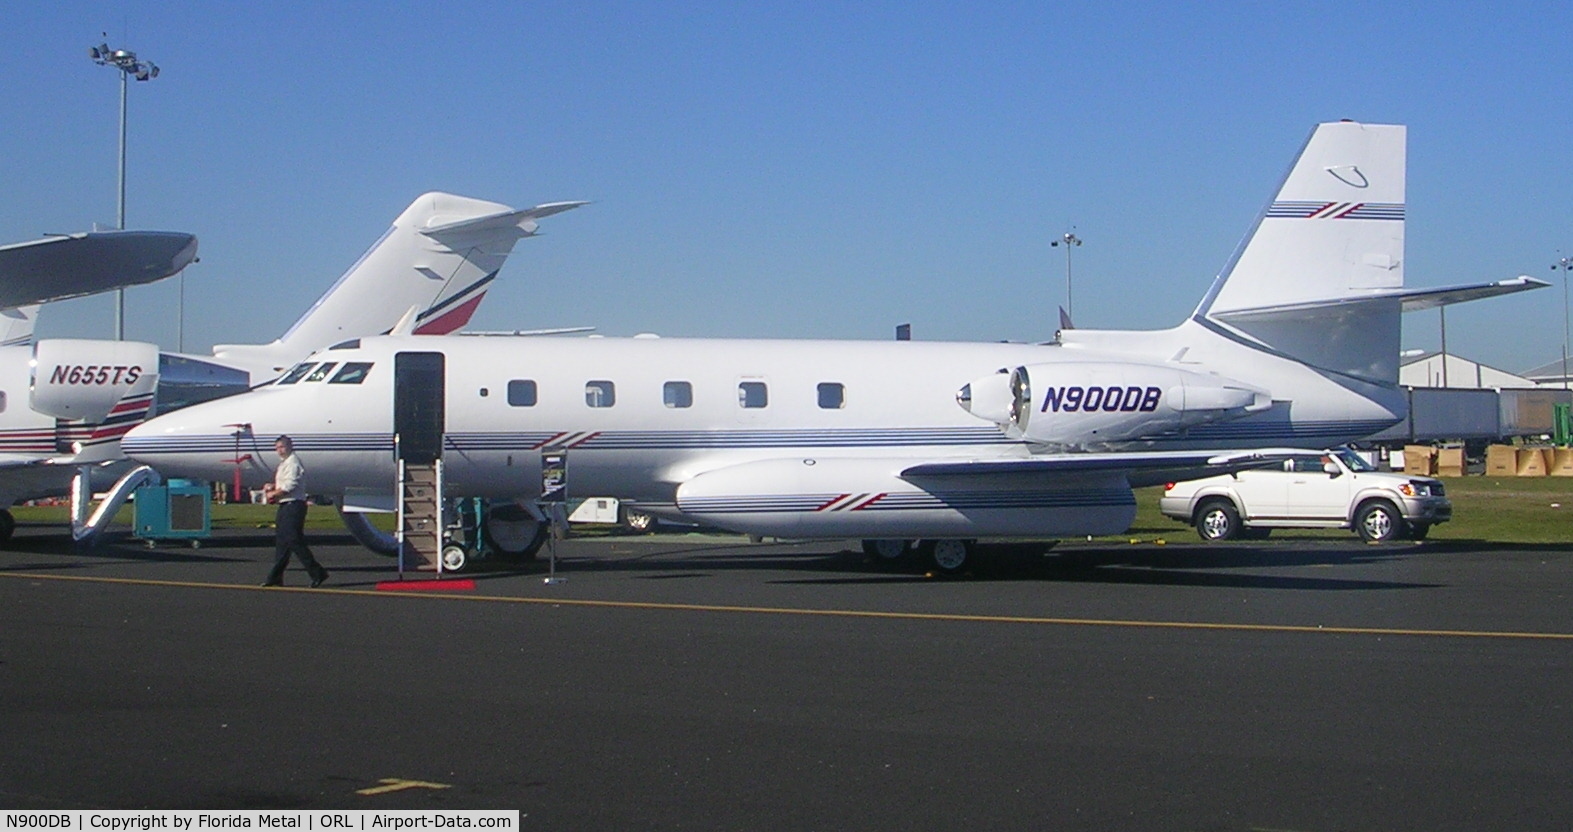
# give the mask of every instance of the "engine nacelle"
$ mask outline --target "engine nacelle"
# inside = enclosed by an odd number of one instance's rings
[[[46,339],[38,342],[34,347],[30,404],[35,411],[61,419],[101,422],[136,383],[149,375],[156,379],[160,352],[157,345],[143,342],[70,339]]]
[[[1011,436],[1048,446],[1074,448],[1153,436],[1212,421],[1235,418],[1271,408],[1271,395],[1265,390],[1227,378],[1167,366],[1111,362],[1066,362],[1017,367],[1008,374],[980,378],[963,388],[957,399],[970,413],[998,424]],[[967,406],[969,399],[988,403],[978,410]],[[1008,408],[998,404],[1008,395]]]

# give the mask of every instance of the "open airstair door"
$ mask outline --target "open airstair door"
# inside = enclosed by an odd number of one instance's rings
[[[405,554],[416,555],[429,567],[441,571],[440,555],[443,543],[442,490],[442,447],[445,428],[445,356],[439,352],[399,352],[394,357],[394,432],[399,474],[398,527],[401,541],[400,570],[404,570]]]

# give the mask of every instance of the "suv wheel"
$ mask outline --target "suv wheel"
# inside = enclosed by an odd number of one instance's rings
[[[1356,515],[1355,526],[1357,531],[1364,540],[1371,542],[1385,542],[1400,538],[1407,530],[1406,525],[1395,506],[1386,500],[1374,500],[1361,506]]]
[[[1238,512],[1230,501],[1215,499],[1204,502],[1195,514],[1195,526],[1201,538],[1207,541],[1222,541],[1236,538],[1240,534],[1242,525]]]

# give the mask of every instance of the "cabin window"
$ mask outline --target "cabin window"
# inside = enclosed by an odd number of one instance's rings
[[[304,382],[317,382],[322,380],[337,366],[337,362],[324,362],[304,378]]]
[[[740,382],[738,389],[739,404],[743,408],[750,409],[765,408],[768,403],[768,391],[767,386],[764,382],[750,381]]]
[[[361,384],[372,366],[372,362],[348,362],[329,380],[329,384]]]
[[[280,379],[277,383],[281,385],[293,384],[301,380],[312,368],[316,366],[314,362],[302,362],[294,367]]]
[[[534,380],[509,380],[507,387],[507,401],[510,406],[521,407],[532,407],[536,405],[538,400],[537,385]]]
[[[667,408],[687,408],[692,406],[693,396],[691,383],[684,381],[667,381],[663,387],[663,402]]]
[[[822,409],[842,409],[845,405],[845,397],[844,384],[828,382],[819,384],[817,388],[818,396],[818,406]]]
[[[615,402],[615,387],[612,381],[604,380],[594,380],[586,383],[585,388],[585,398],[587,405],[593,408],[605,408],[613,406]]]
[[[4,391],[0,391],[0,412],[4,412],[6,408],[6,395]]]

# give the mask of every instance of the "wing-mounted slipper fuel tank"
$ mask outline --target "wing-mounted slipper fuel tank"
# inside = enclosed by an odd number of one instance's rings
[[[957,392],[958,404],[973,415],[999,425],[1009,436],[1055,448],[1078,448],[1168,434],[1196,425],[1241,417],[1272,408],[1272,395],[1264,389],[1218,375],[1184,370],[1169,366],[1121,362],[1065,362],[1017,367],[972,381]]]
[[[743,533],[783,537],[966,538],[985,536],[1044,536],[1118,533],[1129,527],[1136,513],[1135,499],[1122,471],[1099,470],[1046,479],[1033,473],[942,474],[903,474],[914,462],[909,458],[880,459],[803,457],[762,460],[735,465],[699,474],[677,488],[676,506],[683,515],[713,526]]]

